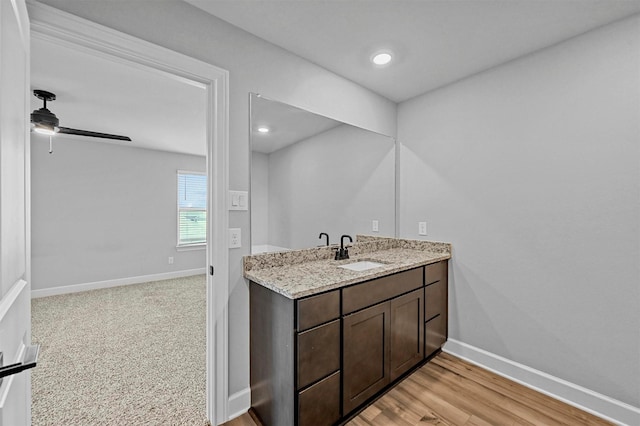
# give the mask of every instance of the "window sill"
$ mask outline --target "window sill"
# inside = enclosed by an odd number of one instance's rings
[[[177,245],[175,250],[179,252],[184,251],[202,250],[206,249],[206,243],[200,243],[196,244]]]

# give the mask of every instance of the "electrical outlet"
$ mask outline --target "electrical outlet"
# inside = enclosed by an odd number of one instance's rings
[[[379,221],[377,220],[372,220],[372,232],[379,232]]]
[[[229,248],[240,248],[241,246],[241,228],[230,228],[229,231]]]
[[[426,236],[427,234],[427,223],[425,222],[419,222],[418,225],[418,234],[421,235]]]
[[[170,265],[174,263],[174,257],[168,257],[168,264],[170,264]]]

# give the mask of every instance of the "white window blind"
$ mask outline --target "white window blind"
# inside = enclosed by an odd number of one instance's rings
[[[195,172],[178,171],[178,189],[177,193],[178,199],[178,246],[201,244],[206,243],[207,215],[206,209],[207,203],[207,187],[206,174]]]

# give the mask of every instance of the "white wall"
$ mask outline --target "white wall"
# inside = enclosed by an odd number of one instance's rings
[[[268,233],[269,215],[269,156],[263,153],[252,151],[251,156],[251,188],[250,192],[251,198],[250,210],[251,214],[251,245],[265,245],[269,243]]]
[[[42,2],[101,24],[229,70],[230,74],[229,102],[230,106],[230,190],[249,190],[249,92],[259,93],[270,99],[281,101],[334,119],[395,137],[396,125],[396,104],[353,83],[210,15],[180,0],[113,2],[88,2],[84,0],[44,0]],[[230,250],[229,271],[230,276],[229,291],[229,395],[249,387],[249,342],[248,285],[242,275],[242,256],[250,253],[249,212],[230,212],[230,227],[242,229],[242,248]]]
[[[325,240],[317,238],[321,232],[328,232],[332,244],[339,243],[341,235],[372,234],[372,220],[379,220],[379,236],[395,236],[395,143],[392,138],[347,125],[341,125],[332,129],[269,154],[269,244],[294,249],[306,248],[325,244]]]
[[[427,220],[430,239],[452,242],[454,249],[450,279],[450,337],[636,406],[640,406],[640,229],[640,20],[637,16],[596,30],[398,105],[398,138],[403,147],[401,155],[401,237],[416,237],[418,220]]]
[[[205,249],[176,252],[177,236],[177,170],[206,171],[206,159],[203,157],[121,146],[87,139],[56,137],[53,154],[48,154],[48,138],[34,135],[32,139],[31,171],[32,175],[32,286],[33,290],[179,271],[206,267]],[[174,256],[174,263],[170,266],[167,259]]]

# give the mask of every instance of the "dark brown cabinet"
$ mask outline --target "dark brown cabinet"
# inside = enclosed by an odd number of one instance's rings
[[[425,323],[425,354],[429,356],[442,347],[442,346],[446,341],[447,337],[446,333],[446,321],[444,316],[439,315]]]
[[[362,283],[343,288],[342,291],[342,314],[344,315],[395,297],[415,289],[422,288],[424,284],[423,277],[423,268],[416,268],[410,270],[379,278]]]
[[[425,266],[425,298],[424,307],[425,313],[424,317],[425,321],[425,356],[429,356],[441,348],[447,339],[448,332],[447,328],[448,308],[448,290],[447,261]]]
[[[390,319],[391,323],[390,342],[390,378],[392,382],[420,362],[424,357],[423,335],[424,331],[423,302],[424,298],[422,288],[394,299],[390,303]]]
[[[338,290],[294,301],[253,282],[250,285],[250,349],[251,353],[250,370],[252,408],[265,425],[292,426],[309,426],[332,425],[342,417],[340,396],[341,386],[341,346],[340,291]]]
[[[410,369],[422,361],[424,354],[423,338],[424,334],[423,305],[423,288],[418,289],[406,294],[343,317],[343,347],[344,367],[343,406],[345,414],[352,411]]]
[[[343,322],[343,346],[344,367],[343,404],[344,412],[348,413],[384,388],[390,381],[390,374],[389,370],[390,362],[390,308],[389,303],[385,302],[344,317]]]
[[[316,327],[298,334],[297,339],[298,354],[297,359],[297,386],[299,390],[323,378],[340,369],[340,320],[336,319],[330,323]]]
[[[308,426],[331,425],[337,422],[341,418],[340,405],[340,371],[335,373],[299,393],[298,398],[298,413],[299,420],[297,424],[301,426]]]
[[[252,409],[266,426],[328,426],[342,422],[353,412],[409,371],[442,346],[447,337],[447,262],[443,261],[297,300],[290,299],[253,282],[250,286],[250,323],[251,377]]]

